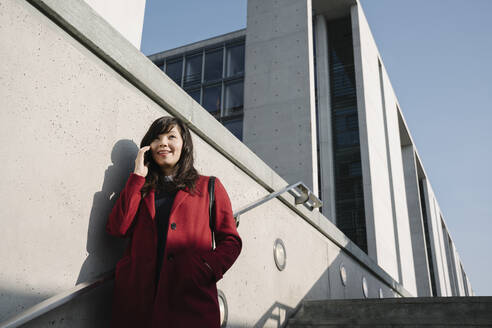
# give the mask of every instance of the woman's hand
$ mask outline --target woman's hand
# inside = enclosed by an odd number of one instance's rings
[[[150,149],[150,146],[143,146],[138,152],[137,156],[135,160],[135,166],[134,173],[143,177],[145,177],[148,173],[148,163],[146,164],[144,163],[145,153],[146,152]]]

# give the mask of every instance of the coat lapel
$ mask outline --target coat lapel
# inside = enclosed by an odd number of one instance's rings
[[[150,189],[149,193],[145,196],[144,201],[152,220],[155,218],[155,189]]]
[[[155,210],[155,189],[150,189],[149,193],[145,196],[144,201],[152,220],[154,220],[156,211]],[[185,188],[185,190],[179,190],[176,195],[171,209],[170,216],[174,213],[174,212],[182,203],[189,195],[188,188]]]
[[[187,192],[187,187],[186,190],[179,190],[176,195],[171,209],[170,216],[171,217],[176,210],[189,195],[189,192]]]

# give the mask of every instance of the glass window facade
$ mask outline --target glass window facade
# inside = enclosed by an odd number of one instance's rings
[[[243,121],[242,116],[238,118],[228,119],[224,119],[223,122],[224,126],[239,139],[242,139],[243,129]]]
[[[335,175],[336,224],[341,231],[365,252],[367,253],[367,240],[362,175],[356,93],[354,63],[351,22],[349,17],[328,22],[329,58],[329,73],[332,111],[331,115],[333,130],[333,144]]]
[[[184,87],[187,87],[195,85],[200,85],[201,81],[202,69],[202,55],[201,53],[197,55],[186,56],[186,66],[184,78]]]
[[[199,103],[227,128],[239,139],[242,140],[243,122],[245,49],[244,38],[241,38],[195,50],[191,53],[179,55],[164,59],[164,67],[162,61],[154,63],[160,67],[195,100]]]
[[[204,80],[208,82],[209,81],[214,81],[222,79],[223,75],[223,50],[221,49],[215,51],[207,52],[205,56],[205,61]]]
[[[201,91],[200,89],[192,89],[188,90],[184,90],[197,102],[200,103]]]
[[[226,63],[227,61],[226,77],[232,77],[238,75],[244,74],[245,53],[245,49],[244,44],[239,44],[237,45],[232,45],[227,47],[227,58]]]
[[[168,76],[179,85],[181,85],[182,75],[182,67],[183,61],[180,57],[179,59],[169,60],[166,63],[166,69],[165,71]]]
[[[206,109],[213,115],[217,117],[220,113],[221,103],[221,91],[222,87],[221,85],[218,85],[214,86],[209,86],[204,88],[203,91],[203,99],[202,106]]]
[[[244,91],[244,84],[243,80],[239,80],[225,85],[225,116],[229,116],[242,111],[244,101],[243,97]]]

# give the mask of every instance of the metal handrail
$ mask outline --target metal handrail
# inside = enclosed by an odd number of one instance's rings
[[[322,201],[317,198],[311,191],[303,182],[299,181],[299,182],[289,185],[275,192],[269,194],[235,212],[234,217],[236,221],[236,226],[239,226],[239,222],[240,215],[272,199],[277,197],[281,194],[287,192],[294,196],[296,205],[302,204],[312,211],[314,208],[318,208],[322,206]],[[306,204],[309,202],[311,205]]]
[[[0,328],[15,328],[40,316],[84,294],[98,286],[114,278],[115,270],[113,269],[97,277],[85,282],[78,284],[72,288],[60,294],[51,297],[16,315],[6,321],[0,323]],[[322,206],[322,201],[317,198],[302,182],[297,182],[279,190],[271,193],[248,205],[237,211],[233,214],[236,222],[236,226],[239,226],[240,215],[272,199],[277,197],[281,194],[287,192],[294,196],[296,205],[302,204],[311,210]]]

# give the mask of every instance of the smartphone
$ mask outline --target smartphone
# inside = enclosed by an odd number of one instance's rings
[[[149,149],[146,153],[145,151],[144,158],[144,165],[148,164],[151,160],[152,156],[151,158],[152,154],[151,156],[151,150]]]

